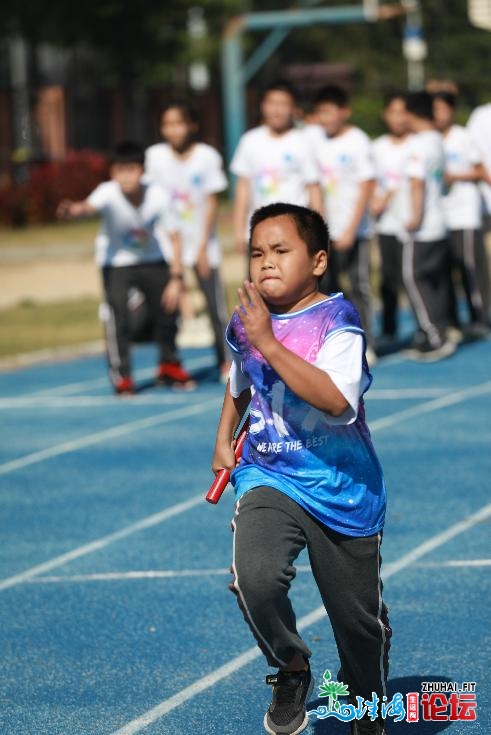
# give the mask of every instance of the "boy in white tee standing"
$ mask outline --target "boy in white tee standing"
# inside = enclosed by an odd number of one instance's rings
[[[321,285],[322,292],[329,293],[339,291],[339,275],[344,272],[350,280],[350,297],[358,310],[368,343],[367,356],[370,363],[374,361],[371,321],[371,299],[369,279],[369,247],[370,223],[367,211],[375,183],[375,168],[373,163],[370,140],[362,130],[348,122],[351,115],[348,96],[345,90],[335,85],[327,85],[318,92],[315,102],[317,118],[326,135],[316,147],[316,158],[320,171],[321,186],[324,196],[324,206],[332,242],[330,266]]]
[[[483,228],[488,233],[491,229],[491,138],[490,134],[491,126],[491,103],[487,103],[476,107],[471,114],[467,123],[467,128],[474,144],[477,148],[480,154],[483,167],[483,178],[480,184],[480,189],[483,200],[484,207]]]
[[[387,96],[384,103],[383,118],[389,131],[372,142],[372,148],[377,180],[376,187],[370,206],[370,210],[375,219],[375,224],[381,259],[381,281],[380,290],[382,305],[382,330],[380,346],[392,344],[397,335],[397,324],[399,293],[402,287],[402,262],[403,244],[407,236],[402,218],[402,212],[407,212],[409,197],[409,181],[406,175],[408,151],[410,139],[406,114],[405,93],[394,92]]]
[[[109,313],[104,325],[111,382],[117,394],[133,394],[136,388],[131,375],[130,353],[131,328],[128,298],[131,290],[136,287],[145,295],[154,329],[154,336],[159,348],[159,364],[156,377],[159,382],[188,387],[192,385],[191,377],[179,362],[176,349],[177,309],[182,287],[181,244],[168,196],[157,184],[145,184],[142,179],[144,168],[144,151],[139,145],[130,141],[125,141],[115,146],[110,169],[111,180],[98,185],[86,200],[76,202],[65,200],[58,206],[58,216],[75,217],[100,214],[102,221],[96,244],[96,262],[101,267],[105,294]],[[164,258],[163,250],[166,237],[165,229],[170,240],[173,258],[171,267]]]
[[[450,238],[452,266],[459,271],[466,298],[470,318],[469,333],[477,337],[486,335],[489,330],[489,281],[487,260],[482,230],[481,201],[477,183],[482,177],[481,157],[467,129],[454,123],[456,103],[456,96],[449,92],[435,93],[433,106],[436,125],[442,135],[445,154],[445,173],[446,193],[444,199],[444,211]],[[459,327],[455,291],[453,286],[451,290],[450,317],[452,326]]]
[[[227,379],[231,357],[224,335],[228,317],[223,286],[220,276],[221,251],[216,232],[218,201],[217,194],[227,188],[227,180],[224,173],[220,154],[212,147],[196,140],[198,124],[194,108],[185,100],[175,100],[168,103],[161,113],[161,132],[165,142],[152,145],[146,152],[146,171],[148,178],[157,182],[168,192],[177,215],[177,222],[182,241],[182,265],[193,268],[200,288],[204,295],[214,335],[216,357],[221,377]]]
[[[411,194],[410,207],[406,221],[408,236],[403,255],[403,275],[406,288],[419,327],[406,356],[423,361],[435,361],[451,355],[455,350],[455,345],[446,339],[446,330],[448,326],[448,300],[450,288],[450,252],[443,206],[443,180],[445,163],[442,137],[434,125],[432,97],[427,91],[408,93],[406,100],[409,128],[413,134],[410,145],[407,173],[409,177]]]
[[[295,129],[293,124],[296,101],[295,90],[286,82],[278,81],[269,85],[263,94],[260,108],[263,124],[246,132],[241,138],[230,165],[231,172],[237,176],[234,204],[234,233],[237,251],[245,253],[247,249],[249,220],[253,211],[262,206],[279,201],[310,207],[322,212],[322,198],[318,182],[318,173],[309,142],[301,129]]]

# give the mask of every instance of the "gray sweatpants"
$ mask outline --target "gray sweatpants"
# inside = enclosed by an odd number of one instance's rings
[[[233,581],[230,587],[236,594],[244,616],[270,666],[285,667],[298,651],[308,659],[312,653],[297,631],[295,614],[288,596],[290,585],[295,576],[294,561],[303,548],[307,547],[312,571],[332,626],[340,658],[343,682],[348,685],[351,699],[357,695],[370,700],[373,691],[381,698],[385,693],[391,632],[385,606],[382,600],[382,585],[380,577],[380,534],[364,537],[353,537],[340,534],[323,525],[282,492],[266,487],[258,487],[247,493],[238,501],[232,526],[234,531]]]

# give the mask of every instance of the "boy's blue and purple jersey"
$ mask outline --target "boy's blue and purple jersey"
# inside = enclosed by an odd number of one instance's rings
[[[325,525],[341,533],[354,536],[367,536],[379,532],[384,524],[386,497],[382,471],[371,441],[365,418],[363,398],[359,398],[357,417],[349,423],[339,421],[309,404],[293,393],[250,342],[238,315],[234,314],[228,326],[226,335],[228,343],[240,361],[241,370],[251,385],[250,427],[240,463],[231,475],[237,498],[255,487],[266,486],[274,488],[289,496]],[[353,305],[339,293],[295,313],[271,315],[274,336],[288,349],[313,365],[327,339],[340,332],[352,332],[363,335],[358,315]],[[364,390],[372,383],[366,360],[363,356]]]

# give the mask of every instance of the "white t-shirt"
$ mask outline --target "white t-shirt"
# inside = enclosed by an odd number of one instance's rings
[[[227,180],[223,170],[222,159],[215,149],[205,143],[196,143],[186,158],[179,158],[167,143],[159,143],[148,148],[146,152],[145,166],[147,178],[156,182],[170,194],[172,204],[176,213],[179,231],[182,236],[182,261],[184,265],[191,266],[195,264],[202,238],[208,196],[227,189]],[[208,241],[207,253],[209,265],[215,269],[219,264],[221,257],[220,249],[215,230]]]
[[[383,134],[372,143],[372,148],[377,180],[377,193],[384,195],[390,193],[391,197],[384,211],[376,222],[376,231],[381,234],[395,236],[402,240],[406,237],[404,226],[405,222],[401,220],[401,213],[408,213],[410,198],[410,189],[409,180],[406,173],[407,168],[410,136],[399,140],[388,134]]]
[[[316,146],[326,138],[326,134],[324,130],[321,125],[313,123],[309,123],[299,128],[299,129],[307,141],[313,151],[315,156]]]
[[[102,220],[96,240],[96,261],[99,266],[125,266],[164,260],[164,248],[169,247],[167,233],[176,231],[176,222],[171,210],[168,195],[156,184],[143,184],[143,196],[141,205],[137,208],[126,198],[117,182],[112,180],[99,184],[86,200],[100,213]]]
[[[323,192],[328,225],[332,239],[338,239],[350,224],[359,194],[360,183],[375,179],[375,169],[372,157],[370,139],[360,128],[353,126],[342,134],[334,137],[326,137],[316,146],[316,159],[319,167],[321,185]],[[366,213],[360,223],[358,230],[358,237],[368,237],[371,227],[369,218]]]
[[[478,186],[473,182],[456,181],[452,184],[444,197],[444,210],[446,222],[449,229],[457,230],[464,229],[478,229],[481,225],[481,200]],[[460,125],[453,125],[443,139],[445,158],[445,169],[448,173],[456,175],[467,173],[476,164],[480,162],[480,156],[476,146],[474,145],[468,130]]]
[[[248,178],[251,183],[251,191],[250,214],[259,207],[276,202],[283,202],[306,206],[308,202],[307,185],[318,182],[318,174],[310,146],[301,130],[295,128],[279,136],[272,135],[267,126],[263,125],[247,132],[241,137],[230,166],[231,172],[240,177]]]
[[[421,227],[412,235],[416,241],[436,241],[444,238],[447,232],[443,208],[443,176],[445,163],[442,136],[437,131],[428,130],[413,134],[410,140],[407,173],[408,177],[424,181],[424,209]],[[410,217],[410,210],[403,221],[408,221]]]
[[[467,126],[472,139],[480,154],[481,161],[488,171],[491,172],[491,102],[476,108],[471,115],[468,121]],[[491,186],[484,182],[480,182],[480,188],[484,201],[487,212],[491,215]]]

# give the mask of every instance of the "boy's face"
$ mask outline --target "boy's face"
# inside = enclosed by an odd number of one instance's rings
[[[316,106],[316,112],[319,124],[323,127],[328,136],[333,137],[337,135],[343,128],[351,114],[351,109],[348,107],[341,107],[334,103],[330,102],[323,102]]]
[[[263,221],[255,227],[252,237],[250,257],[250,278],[264,300],[275,307],[294,305],[306,296],[318,290],[318,278],[325,272],[327,265],[327,252],[322,250],[310,256],[306,244],[300,237],[294,220],[287,215],[280,215]]]
[[[127,196],[135,195],[139,190],[141,185],[140,181],[144,171],[144,168],[142,164],[135,162],[129,162],[125,163],[113,163],[110,168],[110,178],[118,183],[123,193]]]
[[[389,131],[393,135],[397,137],[401,137],[407,134],[409,130],[408,119],[408,115],[406,110],[405,101],[401,98],[396,98],[391,101],[384,110],[383,117]]]
[[[438,130],[443,131],[447,130],[452,125],[454,118],[454,111],[451,105],[449,105],[444,100],[436,98],[433,103],[433,109],[435,124]]]
[[[295,108],[295,103],[291,95],[287,92],[279,90],[272,90],[267,93],[264,98],[261,105],[261,112],[266,125],[276,132],[282,132],[287,130],[291,127]]]
[[[177,108],[170,108],[162,115],[160,132],[163,137],[172,147],[178,150],[184,148],[195,131],[195,125],[187,119],[181,110]]]

